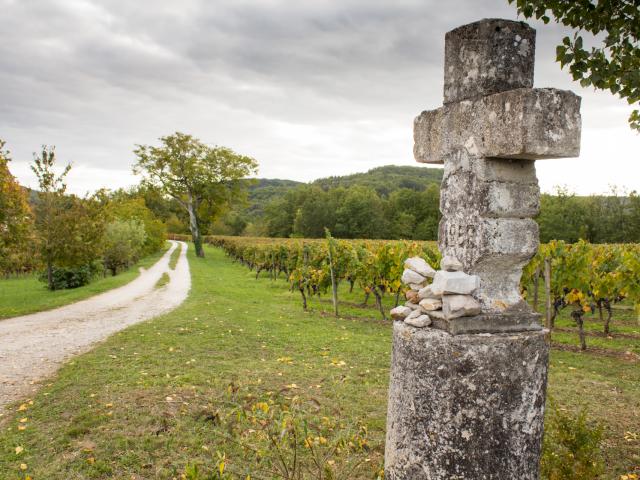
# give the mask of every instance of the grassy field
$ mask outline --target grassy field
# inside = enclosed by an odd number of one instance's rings
[[[391,333],[389,322],[382,322],[371,306],[360,307],[361,295],[342,290],[341,318],[332,318],[329,296],[310,299],[310,312],[302,312],[298,293],[289,293],[286,282],[261,278],[227,259],[221,251],[206,247],[207,258],[198,259],[188,250],[193,282],[190,297],[180,308],[169,314],[125,330],[64,366],[55,378],[44,384],[39,394],[12,407],[11,412],[0,418],[0,471],[7,480],[23,479],[178,479],[196,464],[202,472],[218,472],[210,478],[292,478],[291,471],[332,470],[333,478],[376,479],[382,467]],[[629,358],[553,350],[549,390],[559,408],[576,411],[584,406],[591,420],[602,423],[606,432],[603,450],[607,466],[606,479],[618,479],[640,465],[640,365]]]
[[[169,265],[170,269],[175,270],[181,252],[181,248],[176,248],[172,253],[170,258]]]
[[[46,284],[38,280],[36,275],[21,276],[16,278],[0,279],[0,319],[23,315],[55,308],[75,302],[123,285],[135,279],[139,273],[139,267],[147,268],[154,264],[166,251],[170,246],[168,242],[166,248],[159,252],[148,256],[142,259],[134,266],[115,276],[108,276],[97,279],[85,286],[74,289],[50,291],[46,288]]]

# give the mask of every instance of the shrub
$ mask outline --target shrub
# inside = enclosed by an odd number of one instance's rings
[[[134,220],[143,224],[146,236],[139,256],[149,255],[161,249],[166,241],[166,227],[160,220],[156,218],[152,211],[146,206],[144,198],[138,197],[132,197],[121,191],[117,191],[110,196],[101,191],[101,198],[108,221],[107,223],[119,221],[129,221]]]
[[[33,253],[33,220],[26,193],[9,170],[8,164],[11,160],[9,152],[3,150],[5,142],[0,138],[0,275],[25,272],[32,270],[37,260],[37,256]]]
[[[349,480],[355,478],[369,478],[381,480],[383,476],[381,461],[375,447],[370,444],[367,427],[361,424],[346,424],[336,419],[312,414],[308,411],[309,403],[297,396],[289,397],[275,392],[267,392],[263,395],[251,394],[230,383],[222,409],[205,408],[199,416],[207,419],[216,443],[216,455],[205,465],[194,463],[187,466],[182,477],[187,480],[210,480],[274,478],[285,480],[314,479],[323,480]]]
[[[87,285],[98,272],[99,270],[96,264],[91,264],[75,267],[52,267],[52,281],[49,287],[52,290],[72,289]],[[48,276],[46,270],[40,274],[40,280],[46,282],[48,281]]]
[[[104,258],[103,260],[105,269],[111,271],[112,275],[116,275],[118,270],[126,268],[137,261],[143,249],[147,237],[144,224],[140,220],[134,219],[129,220],[116,220],[106,225],[104,243]]]
[[[600,448],[603,433],[601,427],[588,421],[584,409],[575,415],[556,407],[551,401],[550,403],[551,408],[546,420],[541,468],[542,478],[550,480],[575,480],[594,479],[603,473],[603,463]]]

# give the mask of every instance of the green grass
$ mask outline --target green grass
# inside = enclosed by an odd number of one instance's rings
[[[155,288],[160,288],[166,285],[170,282],[170,277],[168,273],[164,272],[163,274],[158,280],[155,285]]]
[[[46,284],[38,280],[37,276],[32,275],[6,279],[0,279],[0,319],[28,314],[55,308],[75,302],[123,285],[135,279],[139,274],[139,267],[147,268],[154,264],[165,252],[166,248],[161,251],[143,258],[134,266],[115,276],[109,276],[97,279],[85,286],[74,289],[50,291],[46,288]]]
[[[286,282],[260,277],[227,259],[221,252],[206,246],[206,259],[196,259],[191,248],[188,253],[193,281],[189,299],[174,312],[116,334],[92,351],[71,361],[29,401],[16,405],[0,422],[0,470],[7,480],[24,479],[27,474],[34,479],[178,479],[188,464],[198,464],[203,471],[218,470],[223,458],[226,478],[273,478],[272,470],[280,451],[285,460],[292,457],[294,448],[271,443],[269,433],[285,427],[285,439],[294,439],[298,446],[307,440],[314,450],[303,447],[294,450],[309,465],[312,450],[328,468],[338,469],[356,461],[362,462],[356,472],[336,478],[374,479],[382,466],[391,341],[390,323],[380,321],[375,310],[355,306],[363,299],[359,293],[349,294],[343,284],[340,296],[354,305],[341,305],[343,318],[333,319],[328,295],[310,301],[310,312],[302,312],[298,293],[289,293]],[[606,479],[617,479],[640,463],[638,440],[627,434],[640,434],[640,370],[637,363],[571,352],[553,351],[549,391],[559,406],[574,411],[584,405],[591,419],[605,425],[604,453],[607,464]]]
[[[176,248],[172,253],[170,258],[169,265],[170,269],[175,270],[176,266],[178,262],[182,247],[179,243]]]

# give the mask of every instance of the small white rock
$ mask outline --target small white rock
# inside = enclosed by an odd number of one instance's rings
[[[402,305],[392,309],[390,312],[391,318],[395,320],[401,320],[407,317],[413,310],[406,306],[402,306]]]
[[[445,255],[441,260],[440,265],[442,270],[450,272],[461,271],[463,270],[463,266],[461,262],[455,257],[451,255]]]
[[[422,309],[428,312],[441,309],[443,305],[442,301],[439,299],[427,298],[420,301],[419,304]]]
[[[416,318],[422,315],[424,315],[424,313],[420,307],[418,305],[418,308],[412,311],[405,319],[405,321],[408,320]]]
[[[405,269],[402,275],[401,279],[404,284],[421,284],[425,282],[426,278],[420,274],[410,269]]]
[[[420,300],[418,296],[418,291],[413,290],[409,290],[405,293],[405,297],[407,301],[414,303],[419,303]]]
[[[477,315],[481,313],[481,306],[479,302],[470,295],[444,295],[442,301],[443,305],[442,310],[446,319]]]
[[[405,305],[407,307],[411,309],[411,310],[415,310],[420,309],[420,308],[419,304],[414,303],[410,302],[406,302]]]
[[[427,286],[423,288],[418,291],[418,297],[421,301],[423,299],[430,298],[437,299],[441,297],[441,295],[435,295],[432,290],[431,285],[427,285]]]
[[[431,325],[432,322],[429,316],[425,314],[420,315],[420,316],[412,318],[408,318],[408,316],[405,320],[405,323],[414,327],[421,328],[427,327],[427,326]]]
[[[470,295],[480,286],[480,278],[476,275],[469,275],[463,272],[449,272],[441,270],[437,272],[431,285],[431,291],[436,295],[458,294],[465,295]]]
[[[423,258],[416,256],[407,259],[404,263],[404,267],[412,270],[416,272],[425,277],[431,278],[435,275],[435,271]]]

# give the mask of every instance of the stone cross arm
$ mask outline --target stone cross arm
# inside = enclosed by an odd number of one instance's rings
[[[578,157],[580,149],[580,97],[568,90],[520,88],[473,99],[446,104],[439,109],[423,112],[414,120],[414,154],[417,161],[425,163],[441,163],[462,147],[473,157],[487,157],[511,159],[534,160],[550,158]]]
[[[414,128],[415,147],[414,152],[416,161],[426,163],[444,163],[445,159],[464,148],[471,157],[529,160],[578,156],[580,144],[580,98],[571,92],[555,89],[533,89],[535,49],[535,30],[525,23],[499,19],[485,19],[455,29],[447,33],[445,43],[444,107],[424,112],[415,119]]]

